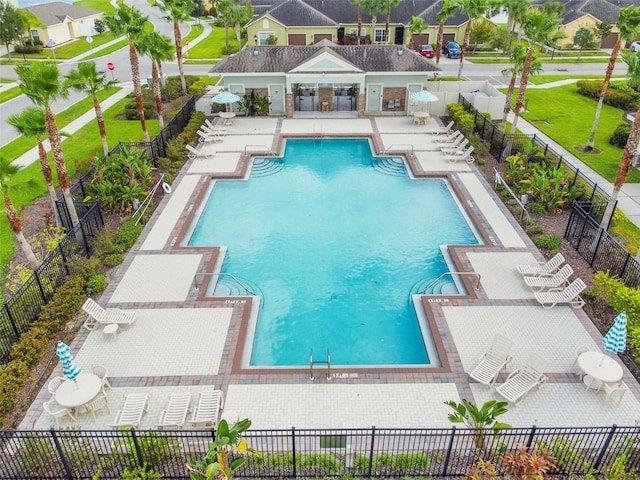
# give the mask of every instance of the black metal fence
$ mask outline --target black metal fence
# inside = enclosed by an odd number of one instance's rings
[[[32,323],[36,320],[42,309],[52,298],[56,290],[65,280],[69,272],[69,262],[82,251],[89,257],[91,250],[91,246],[96,233],[103,227],[103,221],[99,205],[95,203],[89,206],[76,227],[63,238],[55,249],[49,253],[40,266],[21,286],[18,290],[0,309],[0,364],[6,364],[10,359],[10,354],[13,344],[17,342],[22,334],[29,330]]]
[[[596,200],[608,201],[609,195],[598,185],[582,174],[579,169],[567,162],[565,158],[536,135],[516,134],[511,135],[506,134],[487,117],[472,106],[464,97],[460,96],[459,101],[474,117],[475,131],[480,137],[489,143],[490,154],[499,161],[502,161],[510,137],[513,137],[512,145],[510,149],[511,155],[522,151],[532,139],[543,155],[546,163],[557,168],[562,168],[572,173],[573,177],[570,181],[570,186],[577,185],[582,191],[582,199],[591,201]]]
[[[451,428],[395,429],[369,428],[365,429],[271,430],[251,430],[243,434],[249,445],[259,453],[260,457],[247,457],[247,463],[234,474],[239,478],[319,478],[349,476],[356,477],[402,477],[409,476],[442,477],[463,475],[480,459],[491,460],[500,474],[503,470],[502,459],[505,453],[516,451],[519,446],[527,446],[531,452],[545,447],[556,459],[558,474],[579,475],[589,471],[607,472],[615,459],[625,452],[629,453],[628,468],[640,466],[640,427],[614,427],[541,428],[515,428],[503,430],[496,437],[490,429],[483,431]],[[0,431],[0,479],[88,479],[100,471],[100,478],[108,479],[119,478],[124,470],[146,465],[166,478],[186,479],[190,476],[185,463],[204,458],[215,435],[215,430],[141,431],[129,430],[87,431],[53,430],[47,431]]]
[[[640,287],[640,265],[631,254],[604,230],[600,226],[600,222],[607,204],[603,202],[575,202],[566,228],[564,237],[589,264],[594,271],[609,271],[610,275],[618,277],[627,286],[633,288]]]

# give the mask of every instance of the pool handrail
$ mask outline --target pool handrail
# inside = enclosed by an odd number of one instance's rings
[[[277,156],[276,152],[275,152],[267,146],[265,145],[245,145],[244,150],[244,154],[247,155],[249,147],[258,147],[262,150],[257,151],[259,152],[253,152],[258,155],[259,155],[263,154],[271,156]]]
[[[396,147],[396,149],[399,147],[409,147],[412,154],[414,153],[414,146],[411,144],[393,144],[383,150],[380,154],[381,155],[389,154],[393,149],[394,151],[393,147]]]
[[[258,296],[252,289],[239,279],[231,273],[223,272],[198,272],[194,275],[194,279],[193,281],[195,290],[199,290],[199,287],[197,279],[199,275],[206,276],[212,276],[210,277],[216,276],[220,277],[223,276],[227,276],[231,278],[241,287],[249,294],[253,296]]]
[[[474,272],[467,272],[449,271],[443,273],[436,278],[432,281],[420,292],[417,294],[424,295],[431,295],[426,293],[430,287],[437,283],[437,281],[447,275],[472,275],[477,276],[477,281],[475,289],[478,290],[480,289],[481,281],[481,274]]]

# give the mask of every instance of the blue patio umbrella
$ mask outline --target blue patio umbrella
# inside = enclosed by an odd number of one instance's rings
[[[70,380],[74,380],[83,370],[76,364],[72,355],[70,352],[70,347],[63,342],[59,341],[57,345],[56,353],[59,357],[63,366],[63,375]]]
[[[430,103],[439,101],[439,98],[426,90],[422,90],[411,93],[409,98],[420,103]]]
[[[621,353],[626,349],[627,319],[626,312],[622,312],[614,319],[614,323],[602,340],[605,350],[614,353]]]
[[[227,110],[229,104],[235,103],[240,100],[240,96],[230,92],[224,91],[219,93],[212,98],[212,103],[224,104],[227,105]]]

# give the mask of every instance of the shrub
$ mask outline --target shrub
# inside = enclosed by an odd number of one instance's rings
[[[640,328],[640,289],[627,287],[620,279],[612,276],[607,272],[597,272],[594,277],[594,282],[593,291],[597,296],[605,301],[614,309],[619,312],[626,311],[628,323],[630,328]]]
[[[532,213],[537,214],[543,214],[547,211],[544,205],[538,202],[531,202],[526,205],[526,206],[528,210]]]
[[[612,83],[605,94],[604,103],[625,110],[634,110],[637,104],[639,95],[628,90],[624,86]],[[599,98],[602,88],[604,82],[600,80],[582,80],[577,82],[578,93],[594,100]]]
[[[140,224],[136,224],[132,218],[128,218],[128,219],[124,221],[119,229],[115,234],[115,242],[120,245],[126,249],[130,248],[134,245],[142,230],[142,226]]]
[[[539,452],[528,452],[527,447],[521,446],[517,452],[511,452],[506,454],[503,458],[503,464],[505,473],[515,478],[532,480],[543,479],[545,474],[551,469],[556,467],[554,458],[543,449]]]
[[[136,102],[132,102],[125,105],[124,115],[127,120],[138,120],[138,114]],[[152,102],[143,102],[144,114],[147,119],[156,117],[156,113],[155,108]]]
[[[93,243],[93,253],[96,257],[103,258],[111,254],[124,252],[124,248],[115,242],[115,231],[104,227],[96,236]]]
[[[553,253],[557,252],[560,246],[562,241],[559,237],[552,235],[541,235],[535,239],[534,244],[539,248],[546,249]]]
[[[542,234],[544,232],[544,228],[542,226],[538,225],[532,225],[526,229],[526,233],[530,235]]]
[[[457,129],[461,131],[465,136],[470,136],[474,131],[475,124],[473,115],[465,110],[463,105],[456,103],[452,103],[447,105],[447,110],[448,114],[454,121]]]
[[[618,125],[614,131],[613,135],[610,137],[609,142],[610,144],[620,148],[624,149],[627,143],[630,133],[631,128],[629,124],[625,122]]]
[[[70,262],[70,272],[74,275],[78,275],[82,277],[86,281],[87,281],[97,275],[101,267],[99,259],[94,257],[91,258],[77,257]]]
[[[122,263],[123,259],[123,254],[119,253],[114,253],[108,255],[104,257],[103,264],[108,267],[113,267],[118,265]]]

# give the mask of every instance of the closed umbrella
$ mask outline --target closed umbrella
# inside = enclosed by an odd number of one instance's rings
[[[614,319],[614,323],[602,340],[605,350],[614,353],[622,353],[626,348],[627,322],[626,312],[622,312]]]
[[[70,380],[74,380],[83,370],[76,364],[72,355],[70,352],[70,347],[62,342],[58,342],[56,352],[57,356],[58,355],[63,366],[63,375]]]
[[[439,101],[439,98],[426,90],[419,90],[421,91],[414,92],[410,94],[410,99],[411,99],[420,103],[430,103]]]
[[[240,100],[240,96],[237,95],[230,92],[225,91],[215,95],[212,99],[212,103],[225,104],[228,111],[228,105],[238,102]]]

